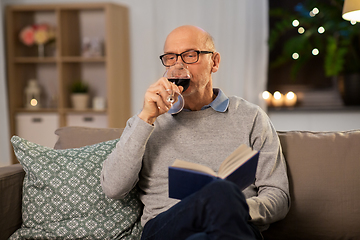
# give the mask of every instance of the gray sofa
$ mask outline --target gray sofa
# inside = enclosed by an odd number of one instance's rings
[[[342,132],[302,132],[298,131],[278,132],[288,167],[292,205],[289,213],[286,218],[271,225],[269,229],[263,232],[264,239],[350,239],[355,240],[360,238],[360,130]],[[21,211],[22,182],[25,174],[20,164],[0,168],[0,240],[8,238],[16,229],[20,228],[22,222]],[[59,139],[55,146],[56,149],[75,148],[108,140],[119,138],[122,129],[100,129],[77,127],[66,127],[56,130]]]

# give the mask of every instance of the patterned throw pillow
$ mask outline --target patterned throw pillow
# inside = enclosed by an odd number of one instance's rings
[[[23,226],[13,234],[9,239],[139,239],[141,234],[140,216],[142,209],[142,205],[138,198],[137,189],[133,190],[125,199],[117,200],[110,199],[105,196],[100,185],[100,174],[103,162],[119,140],[113,140],[79,148],[60,150],[56,150],[33,143],[14,135],[11,140],[16,156],[26,172],[23,185],[23,193],[22,212]]]

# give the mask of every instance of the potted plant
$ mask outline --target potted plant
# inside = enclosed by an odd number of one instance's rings
[[[343,84],[343,90],[352,90],[353,92],[355,87],[360,87],[360,23],[352,23],[342,19],[343,0],[332,0],[328,2],[317,0],[305,0],[304,2],[297,4],[293,12],[280,8],[270,9],[270,16],[279,19],[270,31],[269,42],[270,51],[272,51],[276,45],[280,43],[280,39],[287,35],[286,39],[283,43],[282,50],[274,61],[270,63],[269,68],[277,67],[292,60],[291,73],[291,78],[295,79],[298,72],[310,59],[322,55],[324,74],[327,77],[337,77]],[[344,98],[345,104],[360,104],[360,89],[356,91],[356,96],[351,97],[348,93],[344,92]],[[347,81],[351,82],[355,85],[348,87]]]
[[[89,96],[89,85],[86,83],[80,80],[76,80],[78,81],[73,82],[71,86],[71,99],[73,108],[77,110],[83,110],[88,108]]]

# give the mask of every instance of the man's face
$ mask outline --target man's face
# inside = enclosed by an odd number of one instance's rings
[[[212,65],[213,63],[212,58],[212,54],[200,54],[198,62],[190,64],[183,63],[189,70],[192,76],[189,88],[184,92],[182,93],[184,97],[198,93],[202,94],[206,91],[212,90],[211,75]],[[198,50],[203,51],[212,50],[206,48],[204,40],[204,35],[202,32],[191,29],[179,29],[179,30],[172,32],[168,37],[165,43],[164,49],[164,53],[175,53],[179,54],[185,51],[190,50]],[[178,62],[182,62],[181,57],[178,57]]]

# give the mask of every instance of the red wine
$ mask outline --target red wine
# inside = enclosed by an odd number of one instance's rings
[[[189,78],[183,79],[179,78],[181,79],[177,78],[171,78],[173,79],[168,79],[169,81],[174,83],[178,86],[182,86],[183,88],[183,92],[185,92],[189,86],[190,82],[190,79]]]

